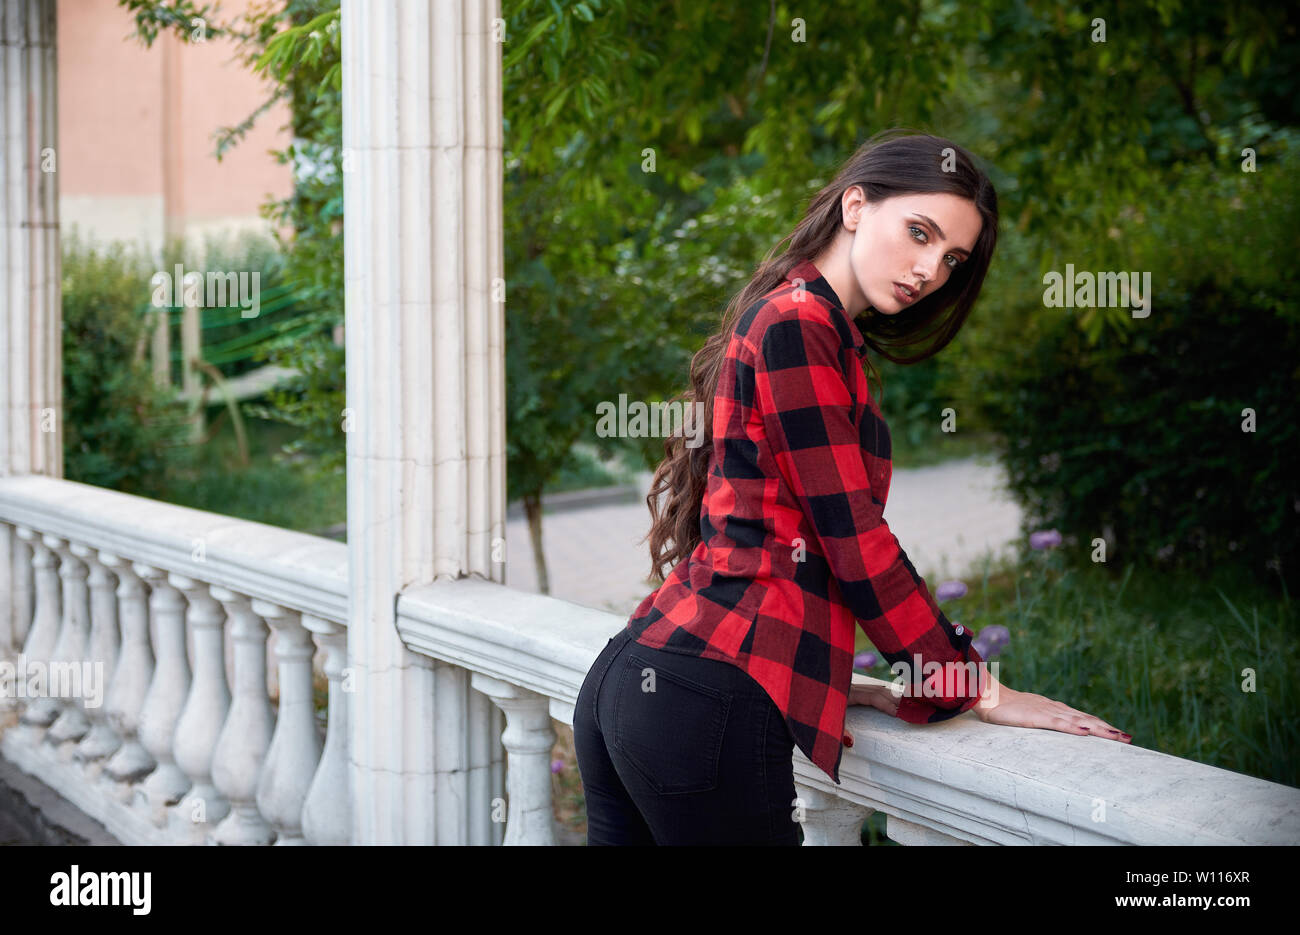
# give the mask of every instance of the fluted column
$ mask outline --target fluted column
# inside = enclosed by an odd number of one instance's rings
[[[145,583],[130,562],[112,553],[101,553],[100,560],[118,576],[117,593],[121,630],[121,644],[110,686],[107,707],[108,724],[123,743],[105,764],[102,778],[120,801],[129,802],[133,795],[133,785],[154,769],[156,763],[140,742],[138,733],[141,713],[152,682],[155,662],[150,635],[148,599]]]
[[[167,572],[137,563],[135,571],[151,584],[150,613],[152,619],[156,660],[153,677],[140,714],[139,735],[144,747],[158,764],[137,791],[136,802],[160,828],[166,822],[166,809],[177,803],[188,790],[190,782],[174,762],[173,741],[176,724],[189,691],[191,675],[186,649],[185,599],[169,582]]]
[[[468,738],[467,732],[471,722],[468,716],[469,686],[469,671],[454,665],[437,661],[435,665],[435,689],[433,711],[433,731],[435,739],[435,759],[434,792],[436,844],[446,846],[461,846],[469,843],[469,829],[473,818],[466,809],[469,802]]]
[[[256,795],[259,776],[272,738],[274,718],[267,692],[267,626],[252,609],[248,598],[224,588],[212,586],[210,594],[222,603],[231,620],[231,634],[234,645],[234,696],[213,756],[212,775],[214,786],[231,802],[231,811],[213,832],[213,842],[223,845],[266,845],[271,843],[274,833],[257,808]]]
[[[222,605],[210,595],[207,583],[173,573],[168,582],[185,593],[188,604],[187,618],[193,638],[193,677],[184,707],[177,721],[173,742],[173,752],[176,764],[185,774],[190,785],[189,793],[171,810],[170,822],[179,839],[195,838],[191,843],[200,843],[230,811],[230,802],[218,792],[211,778],[213,754],[230,706],[230,696],[226,679],[223,629],[226,615]]]
[[[312,690],[312,660],[315,648],[310,633],[300,624],[299,613],[256,599],[252,608],[275,629],[280,693],[275,728],[259,780],[256,798],[260,812],[276,831],[276,845],[301,845],[306,843],[302,835],[302,812],[308,791],[320,760],[321,744],[317,731]]]
[[[805,846],[861,846],[861,827],[874,810],[800,783],[796,783],[798,802],[797,807],[804,817],[802,822]]]
[[[500,738],[505,726],[502,713],[487,696],[471,687],[468,691],[468,716],[466,726],[469,760],[467,783],[467,798],[469,818],[468,843],[477,846],[498,845],[501,840],[501,823],[492,821],[492,801],[503,793],[499,768],[502,758]]]
[[[62,477],[62,403],[60,261],[58,218],[56,32],[56,0],[0,0],[0,162],[0,376],[0,476],[31,473]]]
[[[555,844],[550,763],[550,754],[556,739],[549,712],[550,701],[547,697],[478,673],[472,673],[471,686],[486,695],[505,712],[506,727],[501,739],[507,756],[507,796],[508,808],[504,845],[551,845]]]
[[[505,529],[504,288],[502,197],[501,43],[491,34],[500,1],[407,3],[400,0],[342,0],[342,46],[346,296],[348,541],[351,572],[348,625],[349,659],[359,690],[351,697],[351,744],[354,843],[430,844],[467,839],[467,803],[436,803],[438,776],[462,775],[468,768],[468,744],[436,738],[430,724],[452,724],[458,736],[466,730],[468,694],[455,685],[438,687],[431,660],[405,650],[394,628],[394,597],[404,588],[440,577],[474,575],[503,582],[503,566],[492,561],[492,546]]]
[[[74,546],[73,551],[89,566],[90,609],[91,627],[87,659],[95,693],[89,693],[82,699],[85,713],[91,724],[90,730],[77,746],[74,755],[79,762],[91,764],[113,754],[120,747],[121,740],[108,724],[106,702],[117,660],[120,643],[116,589],[117,581],[94,550],[81,546]]]
[[[308,792],[302,815],[303,836],[310,845],[346,845],[350,843],[351,827],[348,765],[347,760],[349,690],[345,689],[343,676],[347,661],[346,629],[338,623],[303,614],[302,623],[316,637],[316,641],[325,652],[324,672],[329,681],[327,735],[320,761]]]

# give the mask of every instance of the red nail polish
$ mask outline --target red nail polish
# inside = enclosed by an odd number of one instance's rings
[[[849,747],[853,747],[853,740],[851,736],[847,734],[844,734],[842,739],[845,746]]]

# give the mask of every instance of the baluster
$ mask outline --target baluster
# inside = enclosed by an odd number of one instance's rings
[[[56,552],[65,542],[54,535],[38,535],[30,539],[36,551],[35,559],[37,594],[36,619],[29,637],[27,652],[27,705],[20,722],[32,729],[28,735],[33,741],[40,738],[60,714],[60,707],[56,699],[50,697],[50,679],[53,663],[59,658],[64,644],[64,612],[60,579],[60,557]]]
[[[152,680],[140,714],[139,737],[144,747],[153,757],[158,765],[137,790],[136,805],[148,814],[151,821],[160,827],[166,822],[166,809],[177,803],[188,790],[189,781],[173,760],[173,741],[176,724],[189,690],[191,675],[186,649],[185,600],[176,588],[170,584],[163,570],[136,563],[135,570],[151,584],[150,611],[154,628],[156,663]]]
[[[0,714],[20,708],[18,694],[20,681],[25,675],[25,659],[21,650],[31,624],[34,607],[33,601],[31,549],[27,541],[20,536],[20,526],[4,526],[4,532],[9,544],[9,595],[0,598],[7,601],[5,607],[9,612],[0,628],[0,661],[9,662],[13,667],[13,682],[8,684],[0,682]]]
[[[12,525],[0,521],[0,663],[8,663],[16,645],[14,638],[14,591],[16,563],[14,557],[15,546],[17,541]],[[8,685],[0,681],[0,709],[7,707],[6,702]]]
[[[23,527],[14,527],[14,572],[12,582],[15,619],[12,635],[13,647],[17,650],[24,646],[34,620],[35,602],[34,568],[33,563],[32,530],[27,530],[28,535],[25,539],[22,534]]]
[[[80,554],[86,551],[84,547],[76,546],[63,539],[56,549],[61,559],[60,574],[63,584],[63,622],[59,642],[53,654],[48,686],[49,696],[58,707],[59,713],[46,735],[46,741],[60,748],[60,758],[72,758],[72,745],[68,742],[81,740],[89,730],[90,724],[80,706],[80,696],[83,692],[83,676],[88,648],[90,625],[89,591],[87,585],[88,569]]]
[[[274,833],[258,810],[256,801],[257,783],[272,737],[274,718],[267,694],[267,642],[269,630],[260,617],[253,612],[248,598],[224,588],[212,585],[211,596],[221,602],[231,620],[231,634],[234,645],[234,692],[232,704],[213,754],[212,777],[215,787],[231,804],[231,812],[214,830],[212,840],[222,845],[269,845]]]
[[[18,534],[33,550],[32,561],[36,594],[33,621],[24,648],[23,665],[17,675],[19,679],[19,697],[24,709],[20,719],[24,737],[30,743],[37,743],[57,715],[57,708],[42,694],[47,688],[49,666],[58,640],[61,618],[61,596],[57,557],[49,544],[59,542],[57,538],[44,536],[27,527],[19,527]]]
[[[472,673],[471,686],[489,697],[505,712],[506,728],[502,735],[502,742],[507,752],[507,824],[504,842],[506,846],[517,845],[550,846],[555,843],[551,790],[550,753],[557,738],[551,724],[548,697],[479,673]]]
[[[98,700],[91,696],[85,700],[85,711],[91,723],[91,729],[74,751],[75,758],[87,767],[88,776],[93,779],[104,761],[120,747],[121,740],[108,723],[107,696],[112,690],[110,679],[115,672],[119,650],[118,606],[116,593],[117,580],[94,552],[86,548],[85,558],[90,568],[89,580],[91,611],[91,629],[89,658],[94,680],[99,689]]]
[[[170,583],[184,592],[189,603],[188,620],[193,637],[194,675],[185,705],[177,722],[173,740],[173,754],[177,765],[189,779],[190,791],[171,811],[170,828],[178,837],[193,839],[190,843],[202,843],[208,832],[230,813],[230,802],[216,790],[211,778],[212,758],[230,706],[224,659],[224,631],[225,613],[220,603],[209,594],[207,583],[173,573],[169,578]]]
[[[154,675],[154,657],[150,637],[149,609],[145,583],[129,562],[112,553],[101,553],[100,560],[115,572],[119,582],[116,594],[119,601],[122,641],[110,688],[107,710],[108,724],[123,742],[104,766],[102,777],[118,800],[129,803],[134,795],[133,784],[147,776],[155,767],[155,762],[143,746],[139,738],[140,715]]]
[[[796,786],[798,798],[792,812],[797,809],[803,816],[804,846],[861,846],[861,827],[874,810],[823,791],[797,782]]]
[[[327,734],[323,750],[302,811],[303,836],[310,845],[348,845],[351,839],[351,820],[347,753],[350,686],[345,690],[343,679],[347,658],[347,636],[345,627],[335,622],[304,614],[301,619],[304,626],[315,635],[317,642],[325,652],[324,670],[329,682]]]
[[[13,581],[15,564],[13,558],[14,544],[16,540],[12,525],[0,521],[0,667],[9,662],[15,645],[13,637],[14,622]],[[9,686],[5,680],[0,679],[0,712],[10,706],[7,702]]]
[[[312,693],[312,662],[314,647],[311,635],[301,624],[298,613],[265,601],[253,600],[253,609],[266,620],[275,632],[280,694],[275,728],[259,780],[256,801],[262,814],[277,831],[276,845],[304,845],[301,828],[303,806],[321,756],[321,745],[316,726]]]

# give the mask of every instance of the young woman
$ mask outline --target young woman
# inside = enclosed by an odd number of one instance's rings
[[[673,569],[596,659],[581,688],[574,715],[575,746],[586,799],[590,844],[798,844],[792,756],[795,745],[838,784],[847,704],[869,704],[914,724],[941,721],[970,709],[989,722],[1131,741],[1107,722],[1058,702],[998,685],[971,644],[972,635],[945,617],[882,518],[891,480],[890,437],[863,370],[867,347],[900,364],[937,354],[956,335],[980,292],[996,243],[998,217],[995,190],[967,151],[942,137],[885,133],[864,144],[812,201],[804,217],[726,309],[721,328],[694,357],[687,401],[703,400],[712,443],[689,448],[683,435],[668,439],[647,500],[653,520],[649,536],[654,577]],[[904,690],[851,688],[855,620],[888,661],[905,665]]]

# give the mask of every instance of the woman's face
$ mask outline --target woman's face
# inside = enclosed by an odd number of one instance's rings
[[[892,197],[874,204],[868,203],[861,188],[853,185],[842,196],[843,222],[853,234],[849,257],[851,275],[850,289],[865,299],[865,303],[885,315],[894,315],[942,287],[956,268],[970,258],[983,224],[973,201],[948,193],[909,194]],[[865,307],[850,312],[859,314]]]

